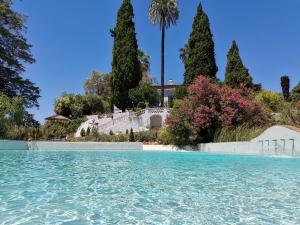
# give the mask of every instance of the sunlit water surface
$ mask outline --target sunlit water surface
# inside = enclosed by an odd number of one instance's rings
[[[79,224],[221,224],[251,224],[255,225],[300,224],[300,159],[223,155],[213,155],[197,153],[135,152],[43,152],[17,151],[0,151],[0,224]]]

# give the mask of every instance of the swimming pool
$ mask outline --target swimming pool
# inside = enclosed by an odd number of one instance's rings
[[[215,155],[196,153],[172,152],[100,152],[50,152],[16,151],[0,151],[0,224],[177,224],[300,224],[300,159],[290,158],[279,158],[227,155]]]

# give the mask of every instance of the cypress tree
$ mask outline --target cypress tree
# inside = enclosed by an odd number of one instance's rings
[[[289,76],[282,76],[281,79],[281,83],[282,91],[285,101],[289,101],[290,97],[290,81]]]
[[[239,53],[239,49],[237,44],[234,40],[228,53],[227,58],[227,63],[225,77],[225,84],[234,88],[239,88],[243,86],[247,88],[253,88],[253,80],[249,73],[248,69],[245,67],[243,63]]]
[[[204,75],[212,78],[216,78],[216,74],[218,70],[215,60],[214,44],[213,37],[212,32],[211,34],[209,19],[206,13],[204,12],[201,4],[199,4],[197,14],[194,20],[193,25],[193,29],[190,35],[188,42],[182,50],[181,48],[181,57],[183,62],[185,66],[185,71],[184,78],[185,84],[190,84],[196,77],[200,75]]]
[[[133,8],[131,4],[130,0],[123,0],[122,5],[118,12],[117,21],[116,27],[113,29],[112,34],[114,38],[113,56],[112,69],[112,88],[113,102],[116,106],[124,111],[129,107],[131,107],[131,103],[128,94],[129,90],[138,86],[141,79],[141,74],[140,63],[138,57],[138,47],[135,30],[135,25],[133,21],[134,15]]]

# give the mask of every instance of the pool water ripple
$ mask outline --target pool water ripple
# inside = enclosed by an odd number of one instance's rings
[[[260,224],[264,225],[289,224],[300,224],[300,159],[286,158],[275,158],[248,156],[214,155],[197,153],[139,152],[43,152],[17,151],[0,151],[0,224],[177,224]]]

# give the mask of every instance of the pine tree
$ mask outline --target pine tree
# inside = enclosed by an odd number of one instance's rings
[[[248,69],[245,67],[243,63],[239,53],[239,49],[237,44],[234,40],[228,53],[227,58],[227,63],[225,77],[225,84],[234,88],[239,88],[242,86],[248,88],[253,88],[253,80],[249,73]]]
[[[281,79],[281,83],[282,91],[285,101],[289,101],[290,99],[290,80],[288,76],[282,76]]]
[[[185,71],[184,78],[185,84],[190,84],[196,77],[200,75],[204,75],[212,78],[216,78],[216,74],[218,70],[215,60],[214,44],[213,37],[212,32],[211,34],[209,19],[207,15],[203,10],[201,4],[199,4],[197,14],[194,20],[193,25],[193,29],[190,35],[188,42],[182,50],[181,48],[181,58],[185,66]]]
[[[140,64],[138,56],[138,47],[135,30],[135,25],[133,21],[134,15],[132,6],[130,0],[123,0],[122,6],[119,10],[117,18],[117,23],[115,28],[113,29],[112,34],[114,38],[113,56],[112,69],[112,86],[113,102],[116,106],[124,111],[129,107],[131,107],[131,103],[128,94],[129,90],[138,86],[140,81],[142,77],[141,73]]]

